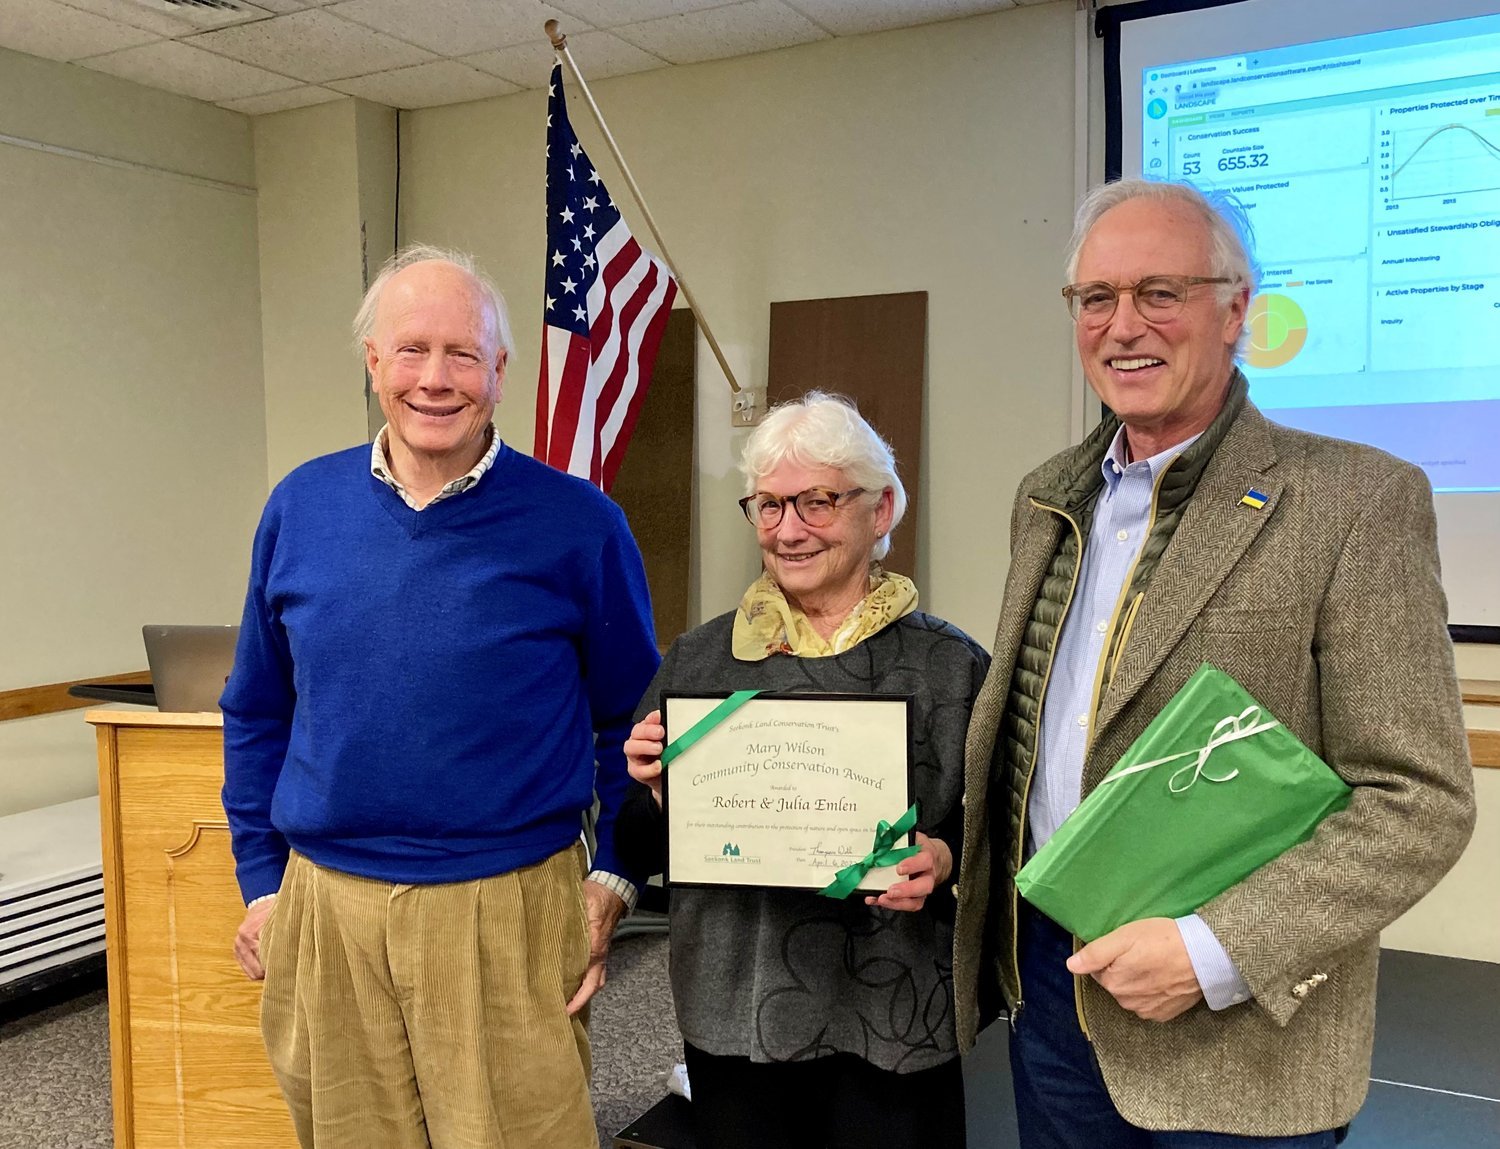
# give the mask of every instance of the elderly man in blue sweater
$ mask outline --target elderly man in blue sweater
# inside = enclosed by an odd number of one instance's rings
[[[633,709],[659,663],[642,563],[621,511],[590,484],[542,465],[502,444],[491,425],[511,345],[503,298],[467,257],[424,247],[398,252],[373,283],[354,323],[387,424],[372,444],[309,461],[274,489],[257,530],[236,664],[223,696],[226,777],[223,795],[247,912],[234,947],[247,976],[265,979],[261,1027],[303,1149],[595,1145],[584,1006],[602,982],[610,934],[636,892],[613,852],[613,817],[629,781],[622,752]],[[598,792],[595,868],[586,875],[579,827]]]

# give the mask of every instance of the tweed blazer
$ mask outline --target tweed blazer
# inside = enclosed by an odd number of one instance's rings
[[[1081,783],[1086,796],[1199,665],[1209,662],[1231,675],[1354,789],[1348,807],[1325,820],[1314,835],[1198,909],[1253,991],[1251,1001],[1215,1013],[1202,1004],[1166,1024],[1144,1021],[1124,1010],[1091,978],[1079,978],[1080,1010],[1112,1098],[1125,1119],[1143,1127],[1284,1136],[1336,1127],[1350,1120],[1364,1100],[1370,1069],[1379,932],[1429,890],[1460,855],[1474,824],[1473,783],[1440,581],[1431,490],[1421,470],[1372,448],[1279,427],[1247,402],[1213,453],[1148,586],[1097,710]],[[967,1049],[979,1026],[979,1000],[1015,962],[1013,856],[992,857],[991,820],[1023,814],[1027,777],[997,776],[995,742],[1017,653],[1044,575],[1066,523],[1028,498],[1095,461],[1098,444],[1064,451],[1024,479],[1012,512],[1011,556],[991,668],[976,704],[966,742],[964,851],[958,880],[954,972],[959,1041]],[[1252,487],[1267,497],[1261,509],[1240,501]]]

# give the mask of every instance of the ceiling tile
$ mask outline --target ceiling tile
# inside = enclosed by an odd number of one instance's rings
[[[808,19],[776,0],[746,0],[727,6],[615,28],[616,34],[639,47],[673,63],[689,63],[757,53],[828,38],[828,34]]]
[[[341,93],[318,86],[308,85],[266,94],[219,101],[220,107],[250,115],[257,115],[299,108],[345,98]]]
[[[561,0],[560,6],[574,16],[598,28],[605,28],[648,21],[663,17],[724,6],[733,0]],[[571,30],[564,20],[562,30],[571,35]]]
[[[280,72],[311,83],[374,73],[432,60],[430,53],[359,25],[341,19],[319,8],[192,37],[191,43],[232,58]]]
[[[406,68],[332,82],[329,86],[347,94],[403,109],[429,107],[509,94],[520,90],[517,85],[450,60],[444,60]]]
[[[549,45],[542,25],[552,17],[568,23],[570,16],[535,0],[427,0],[417,6],[406,0],[346,0],[327,9],[330,13],[400,38],[445,56],[468,55],[482,50],[532,42]]]
[[[825,38],[928,23],[1051,0],[554,0],[225,0],[31,0],[0,0],[0,46],[54,59],[71,60],[157,88],[204,98],[252,115],[338,98],[338,93],[307,86],[341,80],[339,90],[403,107],[430,106],[544,86],[553,58],[541,26],[547,18],[558,18],[585,77],[604,78],[666,66],[761,52]],[[457,56],[451,67],[436,67],[440,56]],[[174,37],[177,44],[152,43],[153,37]]]
[[[167,11],[167,4],[150,4],[133,0],[66,0],[69,6],[83,10],[167,37],[188,34],[195,30],[192,24],[179,13]]]
[[[0,11],[0,46],[43,58],[66,61],[113,51],[150,42],[157,38],[154,34],[49,0],[9,0]]]
[[[284,89],[291,81],[286,77],[226,59],[180,41],[163,41],[91,58],[82,62],[84,66],[150,86],[212,102]]]
[[[785,0],[789,5],[835,35],[851,35],[921,25],[1014,7],[1015,0]]]
[[[608,32],[594,31],[567,36],[569,50],[586,81],[664,67],[667,63]],[[528,88],[538,88],[546,85],[555,57],[550,45],[544,41],[540,44],[524,44],[463,58],[464,62]]]

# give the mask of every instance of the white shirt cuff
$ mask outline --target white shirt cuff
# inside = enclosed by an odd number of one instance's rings
[[[1247,1001],[1252,996],[1248,985],[1214,933],[1196,913],[1175,919],[1206,1003],[1211,1010],[1221,1010]]]

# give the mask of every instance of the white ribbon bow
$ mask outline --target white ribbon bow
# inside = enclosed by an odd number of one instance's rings
[[[1101,786],[1139,772],[1183,758],[1195,759],[1176,770],[1169,779],[1169,790],[1173,793],[1183,793],[1201,779],[1217,783],[1230,781],[1239,774],[1238,768],[1221,776],[1206,773],[1205,769],[1212,753],[1216,748],[1260,733],[1281,725],[1276,720],[1262,716],[1261,707],[1252,704],[1237,715],[1229,715],[1216,722],[1208,742],[1200,749],[1186,751],[1151,761],[1136,764],[1112,774],[1102,780]]]

